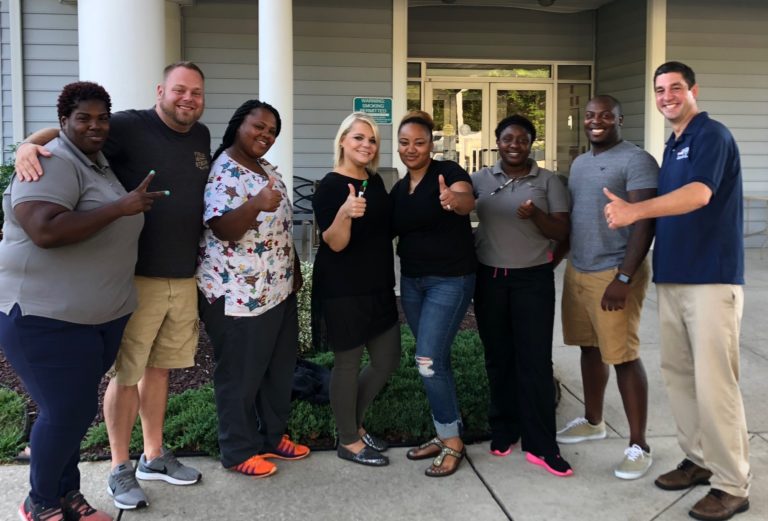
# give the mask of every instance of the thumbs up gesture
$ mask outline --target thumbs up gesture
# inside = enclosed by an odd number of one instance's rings
[[[349,183],[348,185],[349,193],[346,200],[339,210],[343,211],[350,219],[358,218],[364,215],[366,208],[366,199],[358,194],[353,184]]]
[[[260,211],[269,212],[274,212],[279,206],[282,199],[282,195],[280,191],[274,188],[275,178],[270,175],[267,185],[260,190],[256,196],[251,199]]]
[[[440,203],[443,209],[447,211],[454,211],[456,208],[456,198],[455,194],[445,183],[444,177],[441,173],[438,177],[439,191],[439,197]]]
[[[533,201],[529,199],[520,205],[517,211],[517,216],[521,219],[531,219],[538,210],[538,208],[531,202]]]
[[[632,224],[637,220],[632,215],[632,204],[625,201],[611,192],[608,188],[603,188],[603,192],[609,200],[609,203],[604,206],[604,214],[609,228],[615,229],[627,226]]]

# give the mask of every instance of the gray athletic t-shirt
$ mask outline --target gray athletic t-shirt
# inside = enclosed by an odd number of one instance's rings
[[[139,237],[144,221],[143,214],[119,218],[87,239],[70,245],[45,249],[34,245],[14,216],[13,206],[29,201],[46,201],[77,211],[93,210],[121,197],[127,193],[111,170],[104,156],[99,152],[96,164],[74,146],[63,133],[47,147],[53,153],[51,158],[41,158],[44,175],[36,182],[19,183],[15,178],[3,195],[3,209],[5,214],[4,237],[0,244],[0,311],[7,313],[18,303],[23,315],[33,315],[81,324],[102,324],[130,313],[137,307],[133,280]]]
[[[570,261],[577,270],[584,272],[604,271],[619,266],[624,258],[627,244],[632,228],[628,227],[612,230],[608,226],[603,212],[608,200],[602,190],[604,186],[617,196],[626,199],[628,191],[657,188],[659,167],[655,159],[649,154],[632,143],[623,141],[613,147],[597,155],[589,151],[577,157],[572,164],[568,184],[571,197],[571,210]]]
[[[541,232],[531,219],[520,219],[517,215],[517,210],[526,200],[531,200],[536,207],[547,213],[557,213],[568,212],[568,194],[566,188],[553,172],[539,168],[535,162],[529,160],[531,164],[530,174],[514,180],[503,186],[509,179],[502,169],[500,160],[492,167],[486,167],[472,174],[473,189],[477,200],[477,213],[480,221],[475,236],[476,251],[479,262],[487,266],[503,268],[524,268],[546,264],[551,243]]]

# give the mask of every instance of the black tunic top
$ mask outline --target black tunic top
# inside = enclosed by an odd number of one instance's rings
[[[349,244],[341,252],[335,252],[321,239],[313,270],[312,305],[313,340],[316,348],[322,348],[326,341],[335,352],[360,346],[390,328],[398,319],[394,290],[395,283],[391,225],[392,205],[380,176],[371,174],[364,196],[367,202],[365,215],[352,220]],[[363,182],[331,171],[320,182],[313,197],[313,206],[316,221],[321,233],[330,227],[349,194],[348,184],[352,184],[358,192]]]

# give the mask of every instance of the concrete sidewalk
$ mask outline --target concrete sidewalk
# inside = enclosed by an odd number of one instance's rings
[[[405,458],[406,449],[390,449],[391,466],[377,469],[355,465],[338,459],[334,452],[318,452],[299,462],[278,462],[279,472],[268,479],[257,480],[223,470],[217,460],[199,457],[188,462],[203,471],[203,482],[191,487],[175,487],[159,482],[147,482],[145,488],[152,504],[147,509],[124,512],[123,521],[152,520],[233,520],[237,519],[276,520],[513,520],[637,521],[689,519],[687,510],[708,491],[708,486],[680,492],[665,492],[652,485],[656,476],[675,467],[682,458],[659,369],[659,341],[655,287],[650,286],[641,327],[642,355],[649,378],[649,406],[648,439],[653,451],[654,465],[648,475],[636,481],[623,481],[613,477],[613,467],[620,461],[627,443],[628,428],[613,374],[609,383],[604,416],[610,431],[606,440],[561,446],[562,454],[574,466],[575,476],[560,479],[526,462],[518,447],[505,459],[489,455],[487,443],[468,446],[468,457],[457,474],[445,479],[431,479],[422,475],[429,461],[412,462]],[[762,260],[758,250],[747,251],[747,282],[742,337],[742,387],[749,425],[753,479],[750,510],[733,518],[739,521],[768,520],[768,337],[765,315],[768,304],[768,259]],[[558,409],[558,426],[583,413],[578,348],[563,346],[558,316],[555,334],[555,369],[563,385],[563,398]],[[16,508],[27,493],[28,467],[21,465],[0,466],[0,520],[17,520]],[[118,515],[106,493],[107,462],[81,464],[84,495],[96,506]]]

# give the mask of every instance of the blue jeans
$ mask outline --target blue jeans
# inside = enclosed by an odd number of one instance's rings
[[[40,410],[32,429],[30,439],[32,450],[30,462],[30,497],[34,503],[47,507],[59,506],[61,497],[71,491],[80,489],[80,474],[78,468],[80,457],[80,444],[98,409],[98,388],[102,377],[114,362],[129,314],[103,324],[85,325],[32,315],[23,316],[19,306],[15,305],[8,314],[0,312],[0,344],[5,355]]]
[[[456,333],[474,292],[475,273],[462,276],[454,277],[437,276],[401,277],[401,303],[408,323],[416,339],[416,363],[423,382],[432,413],[433,420],[438,437],[442,439],[460,436],[461,420],[451,366],[451,347]]]

